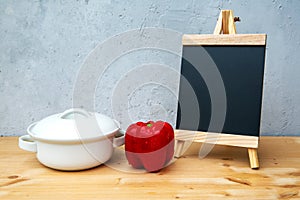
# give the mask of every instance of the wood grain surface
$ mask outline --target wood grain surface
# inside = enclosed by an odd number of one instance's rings
[[[203,45],[266,45],[266,34],[222,34],[218,35],[208,34],[184,34],[182,38],[182,44],[186,46]]]
[[[259,155],[261,166],[260,170],[253,170],[248,167],[248,160],[247,149],[238,147],[216,146],[203,160],[197,157],[202,144],[192,142],[182,157],[176,160],[167,167],[157,173],[146,173],[142,170],[131,170],[123,156],[124,152],[122,148],[115,151],[114,157],[106,164],[89,170],[74,172],[66,172],[54,170],[43,166],[38,161],[35,154],[18,149],[17,137],[1,137],[0,142],[0,199],[58,199],[165,199],[290,199],[300,199],[300,137],[260,137]]]

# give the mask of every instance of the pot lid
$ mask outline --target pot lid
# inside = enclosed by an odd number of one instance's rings
[[[105,136],[108,137],[118,131],[120,126],[118,122],[112,119],[107,116],[97,113],[92,113],[80,108],[72,108],[61,113],[52,115],[32,124],[28,127],[27,131],[33,138],[42,140],[63,141],[71,141],[86,140],[91,139],[100,138]]]

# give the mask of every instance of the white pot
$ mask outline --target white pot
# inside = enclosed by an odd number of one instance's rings
[[[120,137],[114,137],[120,132],[120,123],[102,114],[88,112],[82,109],[76,109],[71,109],[59,114],[52,115],[38,122],[32,124],[27,128],[28,135],[24,135],[19,138],[19,146],[20,148],[28,151],[37,152],[37,157],[40,162],[48,167],[60,170],[81,170],[91,168],[100,165],[110,159],[113,153],[114,147],[120,146],[124,144],[124,134]]]

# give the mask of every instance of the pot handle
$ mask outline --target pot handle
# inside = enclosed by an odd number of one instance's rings
[[[30,135],[24,135],[20,137],[19,138],[19,147],[24,150],[32,152],[37,152],[36,142],[34,141]]]
[[[60,118],[67,118],[68,115],[76,113],[80,114],[86,117],[90,117],[91,116],[90,113],[83,109],[79,108],[72,108],[70,109],[69,109],[63,112],[60,116]]]
[[[123,136],[115,137],[113,140],[113,147],[117,147],[122,146],[125,142],[125,131],[123,130],[119,130],[119,133]]]

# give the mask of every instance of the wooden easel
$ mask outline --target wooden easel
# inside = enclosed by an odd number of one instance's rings
[[[186,141],[191,140],[198,142],[202,142],[213,143],[217,140],[216,144],[223,145],[235,146],[246,147],[248,150],[249,159],[250,163],[250,167],[253,169],[259,169],[259,163],[257,151],[258,143],[258,136],[256,140],[254,137],[242,136],[238,136],[227,134],[206,133],[202,132],[196,132],[198,133],[193,135],[188,131],[182,132],[178,130],[176,135],[178,135],[176,145],[175,157],[180,157],[184,150],[184,145]],[[236,30],[235,21],[239,21],[238,17],[235,18],[232,10],[222,10],[220,13],[216,26],[215,25],[214,35],[225,34],[236,34]]]

